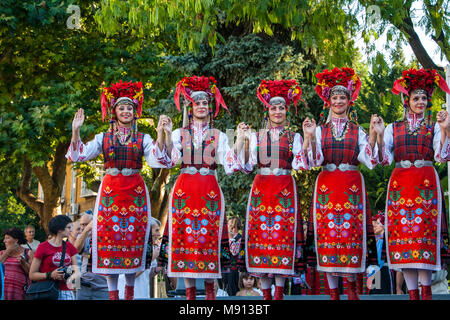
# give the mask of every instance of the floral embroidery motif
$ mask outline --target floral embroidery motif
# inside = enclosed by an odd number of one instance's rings
[[[426,178],[415,184],[414,181],[408,181],[408,186],[400,187],[403,182],[395,179],[391,182],[388,201],[388,245],[390,262],[393,264],[407,264],[411,263],[428,264],[435,264],[437,252],[437,224],[439,223],[437,206],[438,202],[437,193],[437,186]],[[410,179],[414,180],[413,174]],[[415,187],[409,187],[410,184]]]

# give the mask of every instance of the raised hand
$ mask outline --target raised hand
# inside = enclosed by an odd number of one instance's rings
[[[378,135],[376,136],[381,135],[384,133],[385,127],[384,122],[382,118],[375,114],[374,113],[371,117],[370,124],[370,128],[369,132]]]
[[[161,124],[162,128],[162,129],[166,134],[166,135],[170,136],[172,132],[172,129],[173,125],[170,117],[166,115],[161,115],[159,119],[159,124]]]
[[[157,131],[159,134],[163,134],[164,132],[168,134],[171,134],[172,130],[172,123],[170,117],[169,117],[166,115],[161,115],[159,118],[157,129]]]
[[[85,119],[84,111],[81,107],[75,114],[74,118],[72,122],[72,130],[75,131],[79,132],[80,129],[83,124]]]
[[[302,125],[304,136],[305,139],[313,139],[316,129],[317,126],[315,120],[308,117],[304,120],[304,121]]]
[[[243,139],[248,138],[248,133],[250,129],[248,125],[243,122],[242,122],[238,124],[237,131],[237,139],[239,140]]]
[[[442,110],[437,113],[437,121],[439,125],[441,130],[441,134],[443,135],[444,133],[448,136],[450,136],[450,117],[447,111],[443,110]]]

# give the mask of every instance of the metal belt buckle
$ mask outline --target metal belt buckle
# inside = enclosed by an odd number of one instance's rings
[[[338,168],[342,171],[347,171],[351,169],[351,165],[350,165],[346,163],[342,163],[344,164],[340,164]]]
[[[260,169],[260,174],[265,175],[267,175],[271,173],[271,172],[270,168],[267,168],[265,167]]]
[[[278,176],[282,174],[282,170],[278,168],[274,168],[272,171],[273,175],[274,175]]]
[[[127,176],[128,176],[133,174],[133,169],[127,168],[123,168],[121,171],[122,175]]]
[[[410,168],[412,164],[411,161],[407,160],[404,160],[400,161],[400,164],[402,168]]]
[[[194,167],[188,167],[184,168],[184,171],[185,173],[193,175],[197,173],[197,169]]]
[[[107,173],[114,176],[118,175],[120,172],[121,171],[117,168],[109,168],[108,170],[107,168]]]
[[[336,170],[337,168],[336,164],[332,163],[328,164],[327,164],[325,168],[327,169],[325,170],[331,171],[332,171],[332,172]]]
[[[199,169],[201,170],[198,170],[199,173],[204,176],[209,174],[209,169],[207,168],[202,167],[202,168]]]
[[[425,160],[421,159],[422,160],[418,160],[414,161],[414,166],[417,168],[422,168],[425,164]]]

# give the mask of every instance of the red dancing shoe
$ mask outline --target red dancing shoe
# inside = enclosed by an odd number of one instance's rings
[[[420,300],[419,295],[419,290],[417,289],[413,290],[409,290],[410,301],[411,300]]]
[[[186,288],[186,299],[189,300],[196,300],[196,287],[194,286],[195,287]]]

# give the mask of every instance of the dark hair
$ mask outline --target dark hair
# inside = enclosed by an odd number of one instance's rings
[[[240,289],[244,289],[243,279],[246,279],[253,278],[254,280],[253,288],[256,288],[257,286],[257,279],[256,277],[252,275],[247,272],[241,272],[239,278],[238,286]]]
[[[23,231],[17,228],[10,228],[6,230],[5,230],[3,234],[3,236],[7,235],[17,240],[19,245],[24,244],[28,243],[27,242]]]
[[[48,224],[48,230],[51,235],[57,235],[60,230],[63,231],[69,223],[72,223],[72,221],[68,216],[64,215],[57,215],[50,220]]]

